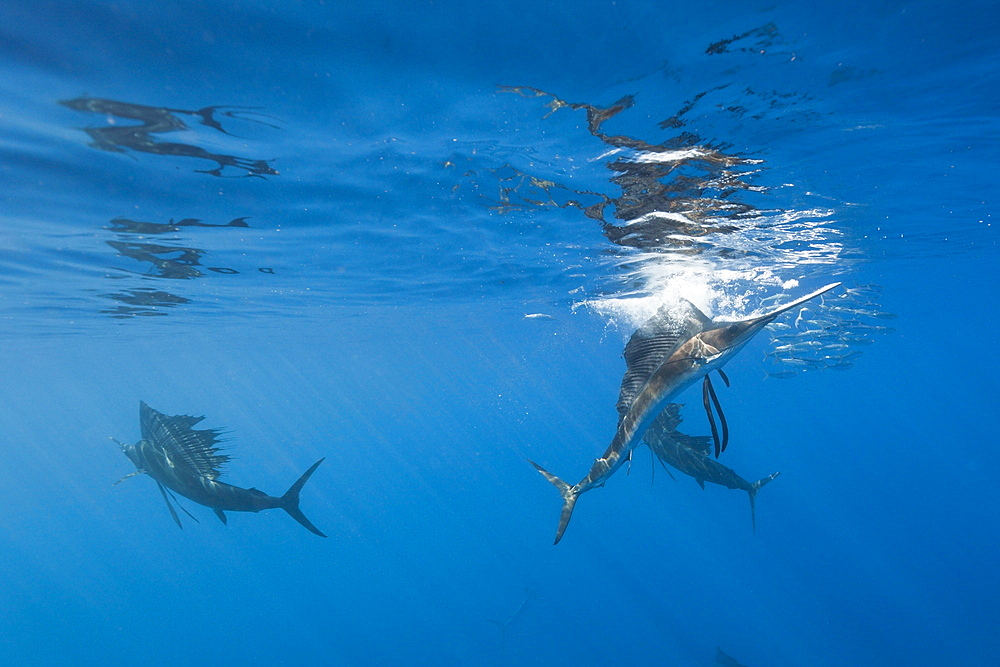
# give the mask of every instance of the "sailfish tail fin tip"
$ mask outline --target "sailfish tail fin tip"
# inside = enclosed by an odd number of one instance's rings
[[[542,467],[529,459],[529,462],[551,483],[559,490],[564,502],[555,539],[553,544],[558,544],[561,539],[570,520],[577,500],[580,495],[571,486],[556,476],[550,473]]]
[[[281,506],[290,516],[311,532],[321,537],[327,537],[327,535],[320,531],[302,512],[299,507],[299,497],[301,489],[318,467],[325,460],[325,456],[315,463],[304,473],[299,478],[288,490],[281,498],[282,503]]]
[[[780,475],[780,471],[779,471],[758,480],[752,484],[748,490],[751,511],[752,527],[754,534],[756,533],[755,504],[755,498],[759,489]]]

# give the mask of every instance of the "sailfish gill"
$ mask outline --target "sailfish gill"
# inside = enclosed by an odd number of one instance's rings
[[[299,509],[300,490],[324,459],[317,461],[280,497],[271,496],[255,488],[248,489],[217,481],[223,467],[231,457],[219,452],[219,429],[193,429],[195,425],[205,418],[184,415],[168,416],[140,401],[141,438],[134,446],[116,440],[123,452],[135,465],[137,470],[121,479],[144,473],[153,478],[165,500],[171,515],[178,526],[182,527],[179,517],[170,502],[171,497],[177,503],[171,491],[212,509],[223,523],[227,523],[226,511],[258,512],[269,509],[283,509],[309,531],[322,537],[326,537]]]
[[[623,378],[617,407],[620,414],[617,431],[603,456],[595,460],[588,474],[578,484],[570,485],[532,461],[532,465],[559,490],[564,502],[554,543],[560,541],[569,522],[579,496],[590,489],[602,486],[631,456],[631,452],[642,442],[643,435],[667,404],[685,389],[724,365],[760,331],[781,314],[838,286],[838,281],[765,314],[740,321],[713,321],[690,302],[682,299],[679,316],[671,307],[664,306],[632,335],[624,350],[627,369]],[[704,389],[705,404],[710,400],[719,408],[718,399],[709,382]],[[723,420],[723,441],[728,440],[728,424]],[[715,432],[717,447],[721,444]]]

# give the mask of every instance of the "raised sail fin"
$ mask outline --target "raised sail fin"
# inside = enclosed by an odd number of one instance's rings
[[[666,405],[661,413],[651,425],[644,436],[644,441],[650,448],[661,462],[665,464],[664,457],[662,450],[666,447],[690,451],[701,458],[711,455],[712,441],[710,437],[688,435],[677,430],[683,420],[680,415],[681,404],[671,403]]]
[[[176,465],[184,466],[199,475],[215,480],[222,474],[222,468],[231,458],[227,455],[219,453],[219,447],[221,431],[217,429],[196,429],[192,427],[205,418],[184,415],[170,416],[163,414],[140,401],[140,421],[142,438],[166,452],[172,462]]]
[[[621,419],[627,413],[635,398],[653,373],[676,349],[679,344],[705,329],[711,320],[692,303],[682,299],[679,307],[675,304],[664,305],[631,336],[623,351],[627,369],[622,381],[617,407]]]

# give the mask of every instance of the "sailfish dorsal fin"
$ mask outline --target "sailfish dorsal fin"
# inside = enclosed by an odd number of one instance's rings
[[[627,367],[622,382],[617,407],[621,418],[627,413],[637,395],[652,374],[676,350],[678,346],[706,328],[711,320],[691,302],[681,298],[680,303],[661,306],[658,312],[633,333],[625,347],[623,353]]]
[[[204,477],[215,479],[221,475],[223,466],[230,460],[230,456],[219,453],[220,429],[193,429],[204,418],[185,415],[170,416],[163,414],[140,401],[140,421],[142,438],[164,451],[175,465],[181,465]]]
[[[694,451],[702,457],[707,457],[711,454],[712,442],[711,437],[701,436],[693,436],[682,433],[678,429],[683,420],[680,414],[680,409],[684,406],[674,403],[669,403],[646,431],[643,439],[656,455],[662,459],[661,451],[668,443]]]

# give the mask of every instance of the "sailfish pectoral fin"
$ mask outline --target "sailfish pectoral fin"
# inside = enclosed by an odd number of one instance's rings
[[[705,375],[703,382],[703,403],[710,423],[715,449],[715,457],[718,458],[721,452],[725,451],[728,445],[729,433],[728,423],[726,419],[719,400],[715,391],[709,375]],[[715,412],[718,412],[722,429],[722,436],[720,441],[719,433],[713,414],[713,405]],[[728,387],[728,378],[723,376],[726,381]]]
[[[171,504],[169,498],[165,489],[161,483],[157,481],[157,486],[160,491],[173,519],[180,529],[184,529],[177,513]]]
[[[571,487],[561,479],[550,473],[536,463],[529,460],[530,463],[551,483],[558,489],[564,501],[560,517],[554,544],[558,544],[561,539],[570,520],[579,494]]]
[[[706,375],[703,381],[703,404],[710,423],[714,445],[715,453],[715,457],[718,458],[720,454],[720,439],[719,434],[714,417],[711,401],[712,391],[710,378]]]
[[[722,428],[722,436],[721,451],[725,451],[728,445],[729,433],[728,424],[723,411],[719,400],[712,384],[706,375],[707,387],[713,404],[719,416]],[[717,450],[716,457],[717,459],[719,454]]]

